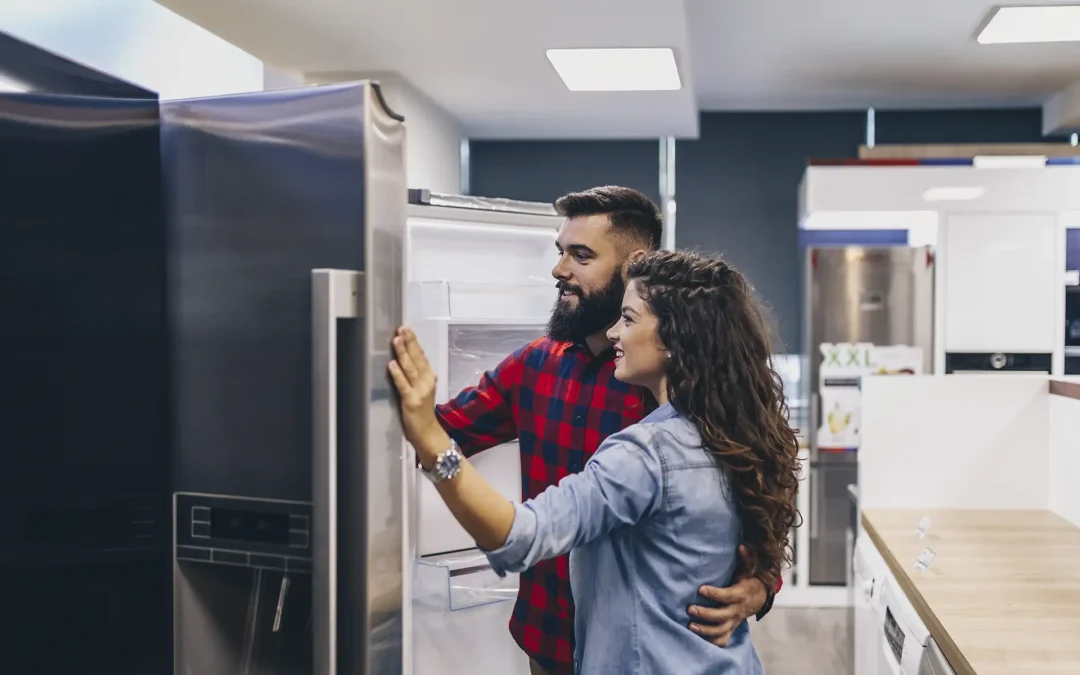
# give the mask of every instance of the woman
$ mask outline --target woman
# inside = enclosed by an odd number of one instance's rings
[[[693,634],[682,621],[701,584],[728,585],[739,568],[738,545],[749,546],[755,574],[770,588],[788,555],[788,535],[796,522],[797,438],[789,423],[780,379],[771,367],[767,329],[747,281],[726,263],[689,253],[659,252],[630,263],[622,319],[609,333],[616,353],[616,378],[651,391],[658,407],[641,422],[607,438],[581,471],[516,508],[498,493],[461,456],[434,416],[435,377],[411,330],[401,329],[393,340],[397,358],[388,368],[400,394],[405,433],[453,514],[483,550],[498,574],[526,569],[539,561],[571,552],[571,583],[575,598],[576,672],[587,674],[761,674],[746,622],[736,629],[727,647],[719,648]]]

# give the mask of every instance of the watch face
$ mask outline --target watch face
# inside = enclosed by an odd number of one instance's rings
[[[436,465],[436,470],[439,475],[446,478],[454,477],[460,468],[462,457],[460,453],[452,450],[442,453]]]

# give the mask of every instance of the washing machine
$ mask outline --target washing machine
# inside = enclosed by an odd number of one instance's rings
[[[885,561],[869,538],[861,533],[854,546],[851,606],[853,610],[853,645],[854,675],[877,675],[883,638],[882,623],[884,616],[883,585],[889,572]]]
[[[884,616],[881,622],[881,647],[877,675],[955,675],[955,672],[891,573],[887,573],[883,589]]]

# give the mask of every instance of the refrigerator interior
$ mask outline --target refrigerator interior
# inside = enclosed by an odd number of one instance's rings
[[[5,451],[0,477],[0,594],[8,620],[2,641],[2,670],[23,675],[66,673],[158,675],[168,669],[170,640],[168,489],[169,485],[165,302],[165,230],[161,205],[158,104],[154,95],[54,57],[21,45],[18,60],[9,63],[11,41],[0,33],[0,68],[24,69],[19,76],[32,81],[32,67],[59,63],[66,71],[43,73],[40,91],[78,91],[86,96],[63,93],[0,94],[0,183],[4,200],[0,217],[0,305],[5,315],[0,333],[0,383],[5,404],[0,407],[0,445]],[[108,96],[123,90],[123,100]]]
[[[555,216],[500,211],[411,205],[407,258],[409,284],[406,313],[438,375],[437,400],[445,401],[477,383],[510,354],[543,335],[550,310],[556,299],[555,281],[549,272],[557,260],[554,241],[561,220]],[[460,672],[528,673],[527,661],[508,633],[507,624],[517,591],[517,575],[495,576],[474,542],[455,520],[431,483],[418,474],[412,485],[416,499],[414,546],[418,556],[413,581],[413,624],[426,638],[414,642],[414,672],[451,675]],[[517,442],[509,442],[480,453],[470,461],[506,498],[518,504],[521,498],[521,466]]]

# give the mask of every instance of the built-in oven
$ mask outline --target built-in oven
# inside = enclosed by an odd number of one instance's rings
[[[945,374],[986,373],[1043,373],[1050,374],[1052,370],[1052,354],[1048,352],[1042,353],[1010,353],[1004,352],[982,353],[951,352],[946,354],[945,363]]]
[[[1064,337],[1065,353],[1064,371],[1066,375],[1080,375],[1080,285],[1071,285],[1066,287],[1065,300],[1065,333]]]

